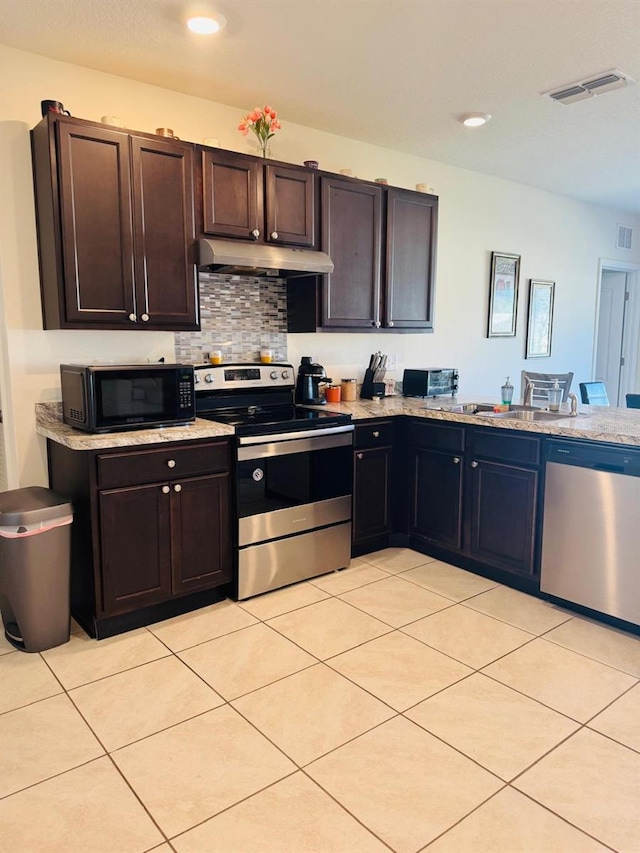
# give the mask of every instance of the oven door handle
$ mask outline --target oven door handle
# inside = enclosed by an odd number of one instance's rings
[[[311,431],[313,437],[284,441],[273,441],[257,445],[238,447],[237,456],[239,462],[278,456],[306,453],[314,451],[319,451],[342,446],[348,447],[352,446],[353,429],[347,432],[341,429],[341,434],[327,434],[330,430],[325,430],[322,435],[318,435],[318,431]]]
[[[303,430],[281,433],[239,437],[239,445],[253,445],[292,440],[302,438],[336,434],[350,432],[354,432],[354,424],[347,425]]]

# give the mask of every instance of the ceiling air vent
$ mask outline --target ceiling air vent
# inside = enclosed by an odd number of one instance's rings
[[[542,95],[562,104],[570,104],[596,96],[628,85],[635,82],[630,77],[615,69],[612,69],[589,78],[568,84],[560,88],[541,93]]]
[[[617,235],[616,248],[621,249],[626,249],[630,250],[632,247],[632,229],[633,228],[619,224],[617,226]]]

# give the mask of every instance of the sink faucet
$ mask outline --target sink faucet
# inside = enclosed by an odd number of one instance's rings
[[[523,398],[523,405],[528,406],[532,406],[534,386],[534,383],[528,378],[526,381],[524,393]]]
[[[577,396],[573,393],[568,393],[568,399],[570,402],[570,414],[573,418],[578,415],[578,403]]]

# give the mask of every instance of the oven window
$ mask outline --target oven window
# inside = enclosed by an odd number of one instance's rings
[[[350,495],[352,490],[352,461],[353,449],[351,445],[239,462],[237,467],[238,499],[239,517],[245,517],[329,499]]]

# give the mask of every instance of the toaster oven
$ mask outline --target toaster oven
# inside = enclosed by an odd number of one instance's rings
[[[424,368],[426,369],[405,369],[403,376],[403,395],[413,397],[433,397],[443,395],[456,395],[458,388],[458,369]]]

